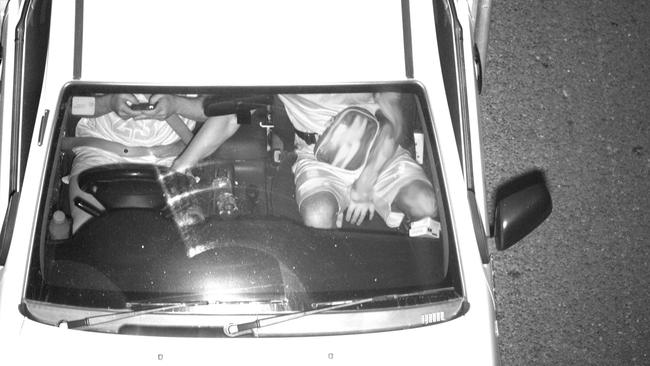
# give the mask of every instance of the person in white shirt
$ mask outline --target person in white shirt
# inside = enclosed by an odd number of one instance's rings
[[[106,94],[95,97],[94,104],[94,113],[81,119],[76,126],[75,135],[81,141],[91,141],[92,143],[80,144],[72,149],[75,155],[72,165],[70,177],[70,205],[74,232],[89,219],[90,215],[74,205],[73,200],[77,197],[81,197],[94,206],[101,208],[100,204],[90,195],[81,191],[78,185],[78,174],[91,167],[117,163],[130,163],[153,164],[168,167],[175,172],[185,172],[219,146],[237,131],[238,127],[235,115],[206,118],[202,107],[203,98],[174,95],[116,94]],[[195,130],[199,121],[203,124],[196,136],[191,137],[191,143],[187,147],[180,143],[181,137],[168,121],[172,118],[179,118],[188,130]],[[147,102],[155,107],[150,110],[138,110],[133,106]]]
[[[296,198],[303,221],[308,226],[319,228],[341,227],[343,218],[348,222],[360,225],[367,217],[372,220],[375,210],[390,228],[401,224],[404,214],[410,222],[437,215],[437,205],[433,188],[420,165],[415,162],[408,151],[399,145],[404,133],[405,120],[402,109],[401,95],[397,93],[350,93],[346,94],[296,94],[279,96],[297,133],[296,142],[297,159],[293,167],[296,190]],[[300,136],[312,134],[319,136],[315,141],[307,141]]]

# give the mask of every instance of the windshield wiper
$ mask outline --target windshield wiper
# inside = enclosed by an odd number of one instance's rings
[[[58,323],[58,326],[70,329],[92,326],[116,321],[138,316],[145,314],[178,309],[183,309],[195,306],[208,305],[209,301],[191,301],[189,302],[161,303],[128,303],[127,306],[133,310],[123,312],[99,315],[71,321],[63,320]]]
[[[255,330],[272,325],[293,320],[303,317],[333,310],[351,307],[367,303],[395,300],[416,296],[425,296],[448,291],[455,291],[452,287],[432,289],[414,292],[383,295],[355,300],[351,300],[323,303],[311,303],[312,310],[302,311],[283,315],[279,315],[244,323],[230,323],[223,327],[225,335],[232,337],[253,333]]]

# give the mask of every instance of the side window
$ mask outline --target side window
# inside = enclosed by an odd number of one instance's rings
[[[4,56],[4,48],[6,44],[6,36],[5,17],[6,13],[7,3],[8,0],[0,0],[0,29],[2,33],[1,37],[0,38],[0,66],[2,63],[2,59]]]
[[[43,80],[48,46],[50,25],[51,1],[36,1],[26,18],[24,41],[22,100],[22,122],[20,134],[20,182],[23,178],[30,144],[36,122],[38,108]]]
[[[2,55],[6,55],[6,51],[10,46],[16,51],[12,60],[3,60],[2,84],[11,83],[11,88],[3,88],[4,92],[1,96],[3,101],[7,98],[11,99],[13,104],[12,111],[3,110],[1,114],[2,129],[0,132],[4,146],[0,146],[3,153],[2,162],[4,166],[0,166],[4,180],[2,184],[2,227],[0,233],[0,266],[4,265],[8,251],[13,230],[20,192],[21,183],[23,179],[32,137],[34,132],[44,75],[49,37],[51,6],[51,0],[32,1],[23,8],[16,30],[3,23]],[[13,63],[14,74],[9,75],[4,61]],[[12,93],[11,97],[6,95],[10,90]],[[5,159],[4,154],[9,155],[9,159]],[[3,102],[2,108],[8,108]],[[10,41],[15,39],[15,43]]]
[[[15,215],[17,204],[12,202],[12,195],[14,201],[17,200],[17,196],[14,192],[11,174],[13,170],[11,166],[12,158],[12,127],[9,122],[11,115],[11,108],[5,108],[5,99],[9,95],[10,101],[12,75],[7,69],[6,57],[8,48],[11,44],[11,37],[8,28],[7,1],[0,1],[1,28],[0,43],[0,134],[0,218],[2,225],[0,232],[0,266],[4,266],[9,245],[9,241],[6,238],[10,235],[12,230],[7,230],[13,226],[13,221],[8,220],[10,216]]]
[[[467,102],[465,86],[464,63],[461,44],[462,45],[463,34],[452,3],[448,0],[434,1],[435,22],[443,80],[458,150],[468,187],[471,187],[471,160],[469,156],[469,147],[466,139],[468,135],[466,122],[468,119]]]

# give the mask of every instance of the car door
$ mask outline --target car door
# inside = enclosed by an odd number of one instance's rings
[[[490,231],[487,216],[482,155],[482,145],[478,111],[478,99],[481,67],[474,41],[473,27],[477,24],[473,13],[486,3],[489,11],[489,1],[463,1],[441,0],[434,2],[434,8],[441,66],[443,74],[443,78],[458,154],[465,179],[467,196],[475,235],[485,275],[490,287],[494,287],[492,266],[488,243]],[[481,37],[488,37],[482,29]]]
[[[2,65],[0,77],[0,189],[0,217],[2,224],[0,231],[0,266],[4,265],[8,249],[8,240],[4,239],[9,235],[8,229],[12,224],[8,222],[9,211],[15,211],[17,204],[17,195],[15,195],[15,178],[12,174],[12,164],[14,160],[13,145],[12,111],[13,93],[12,85],[14,65],[14,49],[9,42],[12,38],[9,31],[16,22],[15,15],[19,10],[15,2],[10,4],[3,2],[1,38],[0,38]]]
[[[475,192],[477,200],[484,198],[483,194],[476,191],[484,189],[483,184],[481,154],[481,138],[478,128],[478,107],[477,103],[478,85],[478,68],[475,68],[475,50],[471,28],[471,16],[467,7],[455,6],[451,0],[434,1],[434,9],[437,13],[436,20],[436,26],[444,84],[459,155],[468,189]]]
[[[4,265],[9,248],[25,169],[37,120],[36,114],[40,98],[44,74],[49,36],[51,1],[9,1],[4,13],[2,27],[2,71],[0,91],[1,96],[0,111],[0,217],[2,221],[2,227],[0,231],[0,266]]]

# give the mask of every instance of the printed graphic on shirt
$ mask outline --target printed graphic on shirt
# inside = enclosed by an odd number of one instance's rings
[[[318,141],[314,151],[317,160],[328,163],[336,167],[354,171],[363,168],[374,145],[379,131],[379,123],[375,117],[368,111],[362,108],[356,107],[350,107],[345,109],[337,115]]]
[[[150,146],[165,145],[173,143],[180,138],[167,122],[153,119],[149,120],[136,120],[132,119],[124,120],[114,113],[110,113],[106,115],[94,118],[83,118],[78,124],[76,130],[76,136],[81,137],[96,137],[130,146]],[[194,128],[195,122],[181,117],[191,130]]]

